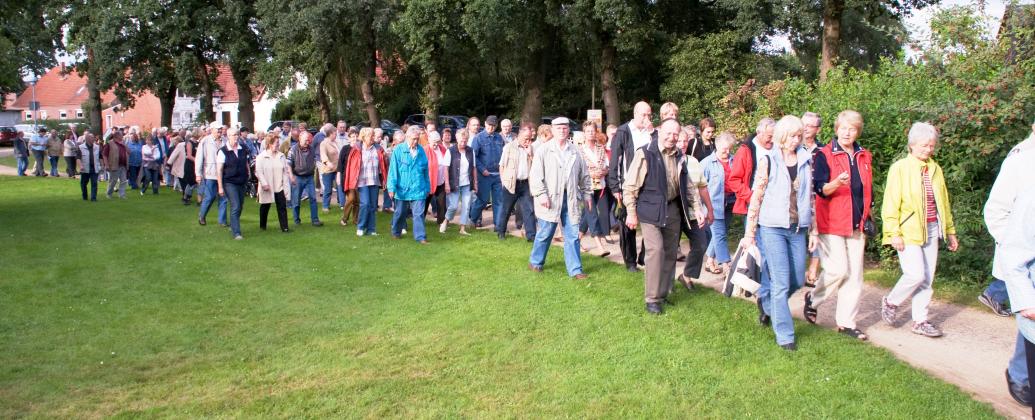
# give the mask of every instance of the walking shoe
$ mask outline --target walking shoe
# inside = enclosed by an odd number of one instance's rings
[[[994,313],[999,316],[1004,317],[1010,317],[1012,314],[999,302],[993,299],[986,293],[982,293],[978,298],[978,301],[988,307]]]
[[[205,219],[203,218],[199,218],[198,221],[199,225],[204,226],[207,224]]]
[[[356,233],[356,237],[357,236],[361,237],[365,235],[364,234],[363,230],[359,229],[357,229]]]
[[[578,280],[584,280],[588,278],[588,277],[586,274],[580,273],[573,276],[573,279]]]
[[[239,235],[236,235],[234,238],[234,240],[243,240],[243,236]]]
[[[1026,407],[1031,407],[1030,393],[1029,385],[1022,383],[1014,382],[1011,378],[1008,369],[1005,374],[1008,387],[1008,392],[1013,399],[1020,404]]]
[[[447,222],[443,222],[439,227],[439,232],[441,233],[445,233],[447,228]]]
[[[663,308],[661,304],[659,303],[646,303],[646,311],[651,314],[655,315],[659,315],[663,313]]]
[[[790,343],[778,345],[785,350],[790,351],[797,351],[797,347],[795,342]]]
[[[497,232],[499,241],[500,240],[505,240],[507,237],[507,233],[505,232]]]
[[[882,297],[882,302],[880,314],[883,321],[889,325],[894,325],[897,314],[897,305],[891,305],[887,300],[887,296]]]
[[[528,267],[530,271],[538,273],[542,272],[542,267],[538,267],[530,263]]]
[[[914,323],[911,329],[911,332],[929,337],[939,337],[943,335],[942,331],[927,321],[924,321],[919,323]]]
[[[344,219],[340,219],[340,225],[343,226],[348,226],[348,221],[347,223]]]
[[[407,229],[403,228],[405,229],[401,229],[401,235],[403,235],[407,234]]]
[[[758,317],[758,321],[760,325],[766,327],[771,325],[771,317],[766,313],[760,300],[756,298],[756,305],[759,313]]]
[[[310,224],[315,227],[319,227],[323,226],[323,223],[321,221],[317,220],[318,221],[314,221]]]

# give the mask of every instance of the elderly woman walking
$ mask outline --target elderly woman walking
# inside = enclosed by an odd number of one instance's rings
[[[928,310],[933,294],[932,286],[937,262],[939,239],[945,240],[950,251],[959,249],[943,172],[939,165],[931,158],[937,144],[938,134],[936,128],[926,122],[913,123],[908,135],[909,155],[895,162],[889,169],[881,213],[883,222],[883,244],[892,246],[898,253],[902,276],[891,291],[882,299],[881,318],[889,324],[894,325],[898,306],[908,298],[912,298],[912,332],[929,337],[939,337],[943,333],[928,321]]]
[[[431,183],[429,177],[429,161],[424,148],[419,146],[420,127],[412,126],[407,131],[405,137],[405,143],[397,146],[391,156],[388,170],[387,189],[395,205],[391,227],[393,239],[400,239],[406,224],[405,217],[412,216],[414,225],[413,230],[414,239],[421,244],[427,244],[424,215],[425,203],[431,190]]]
[[[857,327],[856,321],[863,282],[863,264],[867,226],[872,204],[872,154],[856,142],[863,129],[863,118],[857,111],[847,110],[838,114],[834,124],[836,140],[814,152],[813,183],[816,194],[815,215],[819,238],[820,259],[823,273],[816,285],[815,290],[805,295],[804,318],[811,323],[816,323],[817,309],[831,294],[838,292],[835,319],[839,333],[864,341],[869,337]]]
[[[263,149],[256,159],[255,168],[258,181],[258,200],[260,204],[259,213],[259,226],[261,230],[266,230],[268,217],[271,204],[275,203],[278,220],[281,231],[285,233],[289,232],[287,212],[287,198],[290,194],[290,186],[293,182],[291,174],[286,158],[278,149],[278,139],[276,134],[267,134],[263,144]]]
[[[733,156],[730,152],[733,145],[736,141],[734,135],[728,132],[722,132],[713,143],[715,151],[701,162],[713,207],[714,221],[710,226],[711,238],[706,251],[707,260],[705,264],[705,270],[716,274],[723,273],[731,261],[727,239],[728,223],[732,222],[733,216],[732,212],[736,197],[734,192],[726,181],[731,174]]]
[[[346,161],[338,165],[346,169],[339,183],[347,190],[356,191],[358,195],[359,207],[356,236],[362,236],[367,235],[376,236],[376,221],[377,201],[380,188],[386,185],[387,175],[387,162],[384,151],[377,142],[372,128],[366,127],[361,129],[359,136],[361,144],[350,149],[348,155],[340,158]]]
[[[776,125],[773,137],[775,150],[759,161],[748,212],[745,236],[742,243],[746,245],[754,245],[757,231],[760,249],[766,261],[765,268],[769,275],[764,277],[758,294],[759,320],[763,325],[771,322],[779,346],[786,350],[793,351],[797,350],[793,318],[787,301],[804,283],[806,248],[815,249],[817,238],[812,234],[806,240],[806,232],[813,228],[813,194],[811,190],[811,154],[800,147],[803,128],[801,120],[794,116],[784,116]]]
[[[438,228],[441,233],[445,232],[449,222],[459,212],[459,233],[465,236],[469,235],[466,230],[467,226],[471,224],[469,215],[472,193],[476,192],[476,171],[474,165],[473,151],[468,145],[468,132],[464,130],[458,130],[456,138],[456,145],[450,148],[449,183],[451,189],[447,196],[447,208],[444,220]]]

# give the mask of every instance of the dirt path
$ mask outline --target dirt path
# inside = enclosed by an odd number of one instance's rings
[[[1031,418],[1031,410],[1015,402],[1008,393],[1004,373],[1009,359],[1012,355],[1017,331],[1014,320],[997,316],[988,311],[937,301],[931,302],[931,322],[941,327],[945,335],[941,338],[933,339],[910,333],[908,302],[900,307],[897,327],[888,326],[880,319],[879,306],[888,289],[866,284],[862,294],[858,327],[870,335],[870,343],[889,351],[897,358],[942,380],[955,385],[976,399],[990,404],[999,414],[1009,418]],[[819,308],[819,324],[830,329],[836,328],[833,317],[836,299],[831,298]],[[717,290],[722,289],[723,277],[705,272],[698,283]],[[802,312],[804,291],[798,291],[790,301],[792,314],[803,323]],[[606,246],[611,255],[607,258],[617,264],[623,264],[617,243]],[[491,212],[487,211],[483,217],[486,226],[491,221]],[[590,244],[590,253],[599,254],[594,242]],[[681,250],[684,255],[689,246],[684,239]],[[809,345],[807,341],[798,344],[804,349]],[[520,236],[520,231],[512,230],[511,235]],[[683,263],[679,263],[677,272],[681,272]],[[563,246],[560,242],[554,241],[554,246]],[[937,282],[934,289],[937,298]]]
[[[1030,410],[1014,402],[1006,390],[1004,371],[1013,351],[1016,328],[1013,319],[996,316],[987,311],[934,300],[931,306],[932,322],[941,327],[946,335],[942,338],[932,339],[913,334],[909,330],[908,310],[905,304],[900,311],[898,327],[889,327],[880,320],[879,311],[880,299],[888,290],[868,284],[864,288],[860,310],[859,327],[869,334],[871,343],[889,351],[901,360],[938,378],[957,386],[978,400],[991,404],[1000,415],[1012,418],[1030,418]],[[833,316],[836,299],[831,299],[819,308],[819,324],[830,329],[835,328]],[[705,273],[698,283],[718,290],[722,284],[722,276]],[[791,309],[796,318],[801,319],[804,293],[800,292],[791,298]],[[618,243],[606,246],[611,253],[608,259],[618,264],[622,264]],[[0,165],[0,175],[15,176],[15,168]],[[486,227],[492,224],[491,210],[487,210],[482,217]],[[688,247],[685,240],[682,246],[684,254]],[[511,230],[512,235],[520,236],[520,231]],[[806,349],[809,344],[805,341],[799,344]],[[591,248],[590,253],[599,254],[598,250]],[[561,246],[561,242],[554,242],[554,246]]]

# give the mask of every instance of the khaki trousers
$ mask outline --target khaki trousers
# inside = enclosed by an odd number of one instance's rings
[[[672,288],[674,278],[681,231],[679,200],[668,203],[667,216],[664,227],[644,223],[640,223],[645,249],[645,303],[661,303]]]
[[[863,283],[865,236],[861,231],[854,231],[852,236],[847,237],[830,234],[819,234],[820,259],[822,272],[812,293],[813,308],[821,304],[833,293],[838,293],[835,317],[837,326],[847,328],[856,328],[855,319],[858,313],[859,302]]]
[[[347,223],[351,220],[358,223],[358,218],[359,206],[356,189],[345,191],[345,202],[343,206],[343,212],[342,221]]]

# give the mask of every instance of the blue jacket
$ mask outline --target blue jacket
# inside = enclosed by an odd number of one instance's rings
[[[704,170],[704,177],[708,184],[708,190],[714,212],[714,218],[720,220],[724,219],[725,211],[725,201],[726,197],[725,190],[725,169],[714,151],[702,161],[701,164]],[[729,162],[732,167],[733,155],[731,152],[728,157]]]
[[[759,216],[759,226],[790,228],[790,199],[791,183],[790,174],[783,160],[783,154],[774,148],[773,152],[765,155],[770,156],[769,181],[764,194]],[[813,191],[811,187],[812,177],[812,162],[810,153],[799,147],[797,151],[797,178],[799,185],[797,196],[798,225],[800,229],[806,229],[811,226],[813,219],[813,209],[812,205]],[[756,174],[756,181],[760,178]]]
[[[476,135],[472,141],[472,147],[475,157],[475,164],[478,174],[481,175],[483,171],[487,171],[498,176],[499,169],[499,165],[502,155],[502,150],[505,144],[501,136],[497,133],[488,134],[485,130]]]
[[[394,200],[411,201],[426,199],[430,191],[430,182],[428,168],[429,162],[423,147],[417,146],[415,156],[411,156],[409,147],[405,143],[395,147],[390,159],[387,184],[387,190],[394,194]]]
[[[139,142],[129,141],[126,144],[128,151],[129,156],[128,159],[128,166],[142,166],[142,148],[143,144]]]

